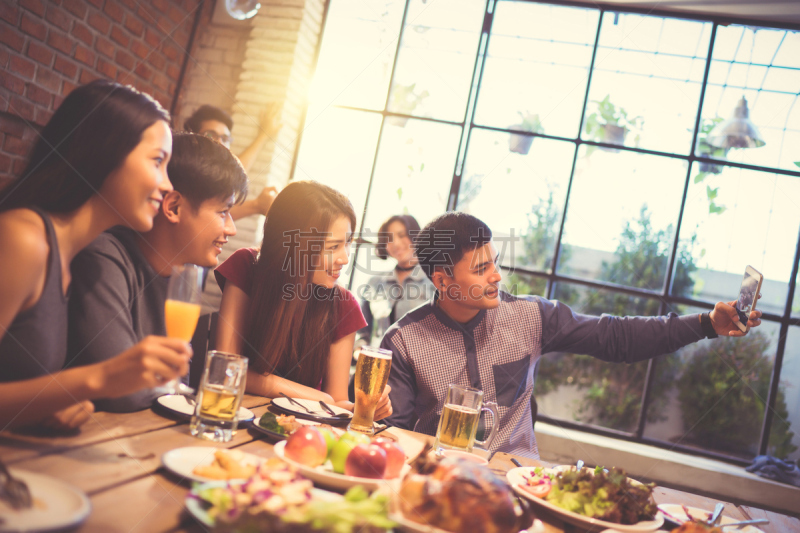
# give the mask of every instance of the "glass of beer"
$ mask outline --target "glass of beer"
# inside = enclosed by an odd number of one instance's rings
[[[248,363],[248,358],[239,355],[213,350],[208,352],[196,402],[195,412],[191,420],[190,429],[191,434],[200,438],[218,442],[227,442],[231,440],[237,428],[238,422],[238,413],[245,388]]]
[[[347,429],[371,435],[374,433],[373,422],[375,411],[388,380],[392,359],[392,352],[374,347],[365,346],[360,349],[354,379],[355,405],[353,417]]]
[[[169,282],[165,307],[165,321],[167,337],[178,338],[187,342],[191,341],[202,309],[200,302],[202,289],[203,269],[196,265],[186,265],[173,267]],[[182,383],[179,377],[163,385],[166,392],[172,394],[193,394],[194,390]]]
[[[498,428],[499,414],[496,404],[491,402],[483,403],[483,391],[474,388],[450,384],[436,434],[435,450],[444,449],[459,450],[471,453],[475,444],[484,449],[488,448],[495,436]],[[493,425],[489,435],[484,441],[475,441],[482,411],[490,411],[493,416]]]

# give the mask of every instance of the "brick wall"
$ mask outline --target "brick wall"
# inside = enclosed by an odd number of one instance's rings
[[[79,85],[101,77],[132,85],[152,95],[168,109],[172,104],[191,29],[201,0],[0,0],[0,180],[7,182],[20,174],[37,132],[47,121],[69,92]],[[206,2],[201,27],[196,38],[200,38],[210,15],[211,2]]]
[[[177,127],[182,129],[185,121],[197,108],[204,104],[216,105],[232,115],[237,85],[242,71],[245,51],[250,32],[250,26],[244,23],[234,26],[212,23],[206,27],[195,43],[192,54],[193,67],[185,82],[185,90],[181,99],[181,110],[175,120]]]

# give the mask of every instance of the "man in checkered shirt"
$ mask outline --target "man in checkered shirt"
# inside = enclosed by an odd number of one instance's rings
[[[575,313],[566,305],[539,297],[518,298],[499,290],[501,276],[497,263],[498,257],[488,226],[473,216],[451,211],[434,219],[415,238],[415,248],[420,265],[438,290],[434,299],[407,314],[385,333],[381,346],[394,352],[389,380],[394,414],[386,421],[395,426],[431,435],[435,435],[449,384],[468,386],[484,391],[484,401],[497,402],[500,421],[486,421],[500,426],[490,450],[538,458],[530,409],[534,364],[544,352],[563,352],[588,354],[608,362],[633,363],[667,353],[707,337],[744,335],[737,326],[738,316],[733,303],[718,302],[711,312],[700,315],[645,317],[588,316]],[[750,313],[749,327],[759,326],[761,311]]]

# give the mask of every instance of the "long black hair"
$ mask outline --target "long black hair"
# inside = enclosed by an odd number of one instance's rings
[[[250,311],[251,322],[246,339],[248,347],[244,353],[250,357],[250,368],[261,374],[274,374],[316,389],[326,374],[331,346],[338,321],[336,299],[343,297],[337,285],[330,291],[312,284],[313,273],[312,266],[321,264],[325,236],[333,222],[344,215],[349,221],[352,229],[356,225],[356,216],[351,203],[345,195],[329,187],[313,181],[295,181],[286,186],[273,202],[264,225],[264,236],[254,274]]]
[[[68,95],[41,132],[34,146],[25,170],[17,181],[0,192],[0,212],[15,208],[36,206],[48,212],[63,213],[74,211],[98,191],[109,174],[121,165],[127,156],[140,143],[143,132],[159,120],[170,122],[169,113],[153,98],[131,87],[103,80],[98,80],[77,88]]]

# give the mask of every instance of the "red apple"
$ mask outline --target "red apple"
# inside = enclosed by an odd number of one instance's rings
[[[349,476],[378,479],[383,478],[387,464],[387,454],[381,447],[373,444],[368,445],[360,444],[353,448],[348,455],[345,464],[345,474]]]
[[[320,465],[325,462],[327,455],[327,444],[325,438],[316,428],[308,426],[303,426],[294,432],[289,438],[285,447],[285,456],[290,459],[296,462],[312,468]]]
[[[399,476],[405,462],[405,455],[403,450],[394,442],[388,439],[380,438],[373,442],[373,444],[380,447],[386,452],[387,458],[387,465],[384,477],[388,479],[395,478]]]

